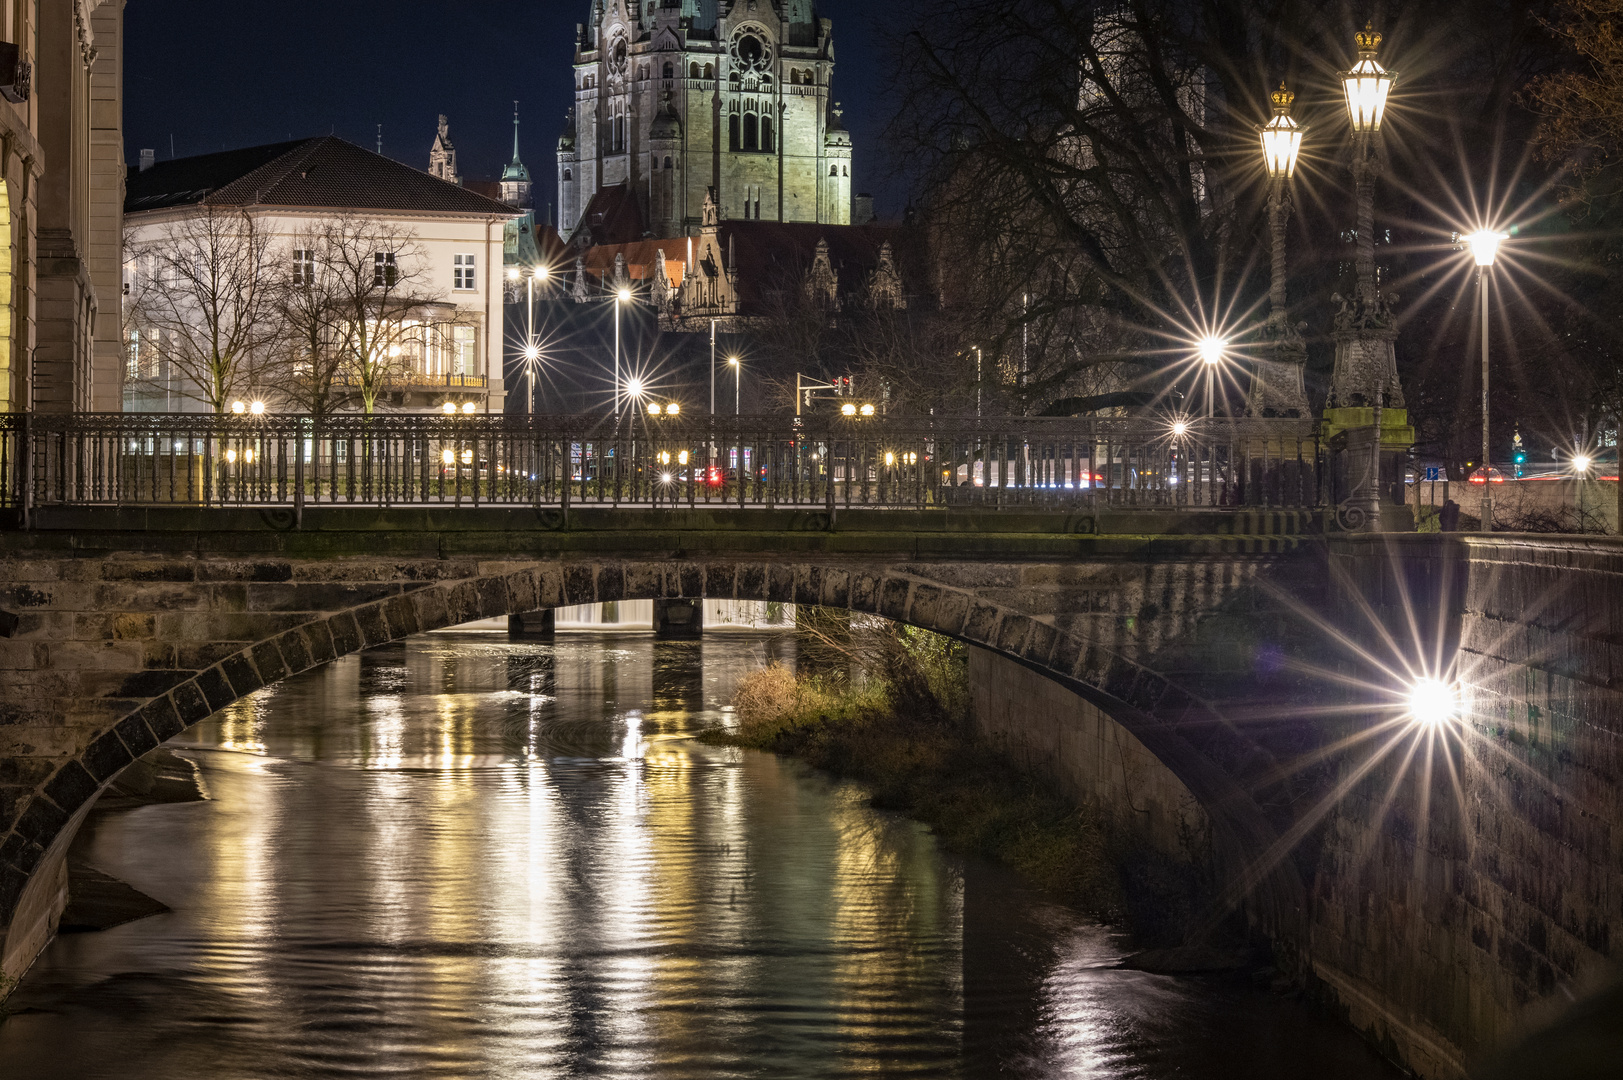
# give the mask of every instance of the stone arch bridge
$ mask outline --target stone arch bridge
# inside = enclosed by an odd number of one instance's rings
[[[1211,856],[1226,899],[1300,976],[1423,1075],[1461,1075],[1468,1055],[1515,1035],[1555,999],[1599,978],[1623,923],[1623,829],[1618,829],[1619,713],[1612,685],[1573,669],[1604,642],[1623,639],[1623,604],[1598,607],[1595,598],[1623,588],[1621,552],[1603,543],[1298,535],[1301,518],[1274,513],[1207,515],[1188,533],[1071,531],[1064,514],[846,512],[836,528],[803,512],[598,508],[555,520],[521,509],[321,509],[295,524],[254,510],[66,510],[26,531],[0,532],[0,961],[16,977],[48,941],[64,901],[66,846],[100,790],[134,759],[244,695],[342,655],[470,620],[599,601],[706,597],[820,605],[876,614],[963,639],[1065,687],[1131,734],[1196,799],[1210,824]],[[1358,735],[1376,708],[1323,719],[1326,688],[1375,677],[1379,651],[1409,626],[1417,604],[1442,636],[1431,643],[1472,656],[1482,750],[1460,757],[1463,802],[1400,794],[1399,766],[1370,757]],[[1341,682],[1301,674],[1334,669]]]

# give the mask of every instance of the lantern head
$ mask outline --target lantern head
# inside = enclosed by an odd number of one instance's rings
[[[1260,133],[1267,171],[1270,178],[1290,179],[1293,175],[1303,139],[1303,129],[1291,117],[1291,107],[1295,97],[1282,82],[1278,90],[1271,95],[1273,117]]]
[[[1354,130],[1360,132],[1375,132],[1379,130],[1390,90],[1397,77],[1397,73],[1387,71],[1376,60],[1376,52],[1382,40],[1382,35],[1367,24],[1365,30],[1355,35],[1360,58],[1353,68],[1342,75],[1350,119]]]

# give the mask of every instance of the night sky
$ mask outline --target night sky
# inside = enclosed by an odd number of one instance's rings
[[[125,148],[132,164],[141,148],[156,149],[159,160],[185,156],[329,133],[372,148],[381,122],[384,154],[425,170],[438,114],[448,114],[463,176],[470,179],[494,179],[511,154],[513,100],[521,102],[521,156],[538,181],[537,208],[556,198],[554,152],[571,98],[571,64],[576,23],[587,21],[591,0],[283,0],[268,4],[224,4],[201,0],[136,0],[126,8]],[[874,4],[851,0],[819,0],[820,15],[834,20],[836,94],[857,145],[854,191],[876,191],[883,214],[901,210],[879,181],[873,149],[885,118],[875,104],[884,85],[882,55],[868,33]]]

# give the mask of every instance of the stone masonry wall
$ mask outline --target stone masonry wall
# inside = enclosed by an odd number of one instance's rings
[[[1209,830],[1208,816],[1188,788],[1132,734],[1091,703],[1048,678],[986,650],[972,647],[969,651],[969,677],[976,726],[981,737],[1021,768],[1055,783],[1078,804],[1097,812],[1118,831],[1147,843],[1157,851],[1179,859],[1204,858]]]
[[[1310,963],[1358,1024],[1379,1041],[1407,1048],[1406,1058],[1424,1076],[1459,1076],[1478,1055],[1518,1039],[1618,973],[1616,957],[1623,929],[1623,544],[1614,539],[1458,535],[1346,538],[1331,544],[1331,567],[1345,611],[1371,605],[1360,635],[1373,662],[1345,669],[1376,688],[1390,685],[1428,656],[1457,657],[1463,717],[1434,740],[1408,729],[1385,733],[1366,747],[1394,746],[1375,768],[1359,777],[1363,753],[1349,753],[1338,767],[1347,789],[1328,820],[1311,892]],[[1373,724],[1367,714],[1341,732],[1352,737]]]

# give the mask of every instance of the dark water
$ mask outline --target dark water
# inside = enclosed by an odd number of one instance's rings
[[[923,827],[867,807],[860,791],[769,755],[703,747],[689,733],[723,721],[734,681],[785,642],[716,634],[701,644],[655,643],[646,636],[563,636],[556,646],[509,644],[502,634],[436,634],[339,662],[248,699],[185,737],[185,754],[200,764],[211,800],[108,812],[95,818],[81,850],[90,862],[170,905],[174,911],[106,931],[59,936],[26,979],[0,1029],[0,1077],[226,1080],[291,1077],[1166,1077],[1346,1080],[1391,1076],[1349,1031],[1244,982],[1176,978],[1113,970],[1127,943],[1022,888],[998,869],[944,857]]]

